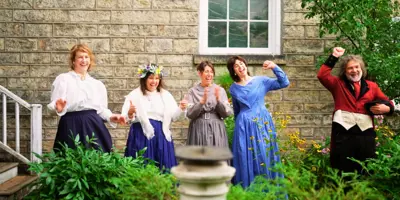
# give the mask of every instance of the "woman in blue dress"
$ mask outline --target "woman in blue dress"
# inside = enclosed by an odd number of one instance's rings
[[[263,70],[271,69],[277,78],[271,78],[264,76],[250,76],[246,60],[239,56],[234,56],[229,59],[227,65],[230,75],[234,82],[230,88],[234,112],[235,122],[234,134],[232,147],[233,155],[233,165],[236,169],[236,173],[233,179],[234,184],[240,184],[245,188],[249,186],[256,176],[262,175],[270,179],[274,179],[279,177],[283,177],[283,174],[275,172],[270,168],[280,161],[279,151],[276,139],[277,135],[271,115],[265,106],[265,102],[264,98],[268,91],[284,88],[289,85],[289,81],[286,75],[281,68],[271,61],[265,61],[263,64]]]

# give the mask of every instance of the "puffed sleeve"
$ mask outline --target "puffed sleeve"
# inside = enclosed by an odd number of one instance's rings
[[[203,110],[203,105],[199,102],[194,100],[197,99],[193,96],[195,95],[192,89],[190,89],[188,93],[188,106],[186,116],[190,119],[196,119],[201,113],[204,109]]]
[[[67,111],[68,105],[68,101],[67,103],[63,110],[61,112],[57,112],[56,107],[56,101],[59,99],[66,100],[67,90],[68,83],[67,82],[66,77],[64,74],[60,74],[62,75],[57,76],[55,80],[52,85],[51,94],[51,101],[47,106],[48,109],[56,112],[58,116],[64,116]]]
[[[178,120],[183,111],[181,109],[178,105],[175,99],[170,92],[166,91],[165,91],[167,95],[168,101],[166,102],[168,102],[166,106],[168,106],[168,110],[172,111],[172,113],[171,120],[174,121]]]
[[[100,99],[100,109],[97,111],[99,115],[101,118],[109,123],[111,127],[115,128],[118,125],[115,123],[110,121],[110,116],[111,118],[112,114],[111,110],[108,109],[108,100],[107,91],[105,85],[100,81],[98,81],[98,97],[96,97]]]
[[[233,114],[232,108],[231,107],[228,101],[227,95],[225,90],[223,89],[225,88],[220,87],[220,98],[215,108],[216,112],[218,113],[220,117],[225,118]],[[217,87],[219,87],[218,85]]]
[[[132,123],[138,122],[137,114],[139,113],[136,112],[131,120],[130,118],[129,120],[128,113],[130,107],[130,103],[132,100],[132,104],[137,107],[140,105],[135,105],[134,101],[132,99],[132,91],[130,94],[125,97],[125,99],[124,103],[122,107],[121,115],[125,117],[126,119]],[[138,96],[137,98],[139,98]]]

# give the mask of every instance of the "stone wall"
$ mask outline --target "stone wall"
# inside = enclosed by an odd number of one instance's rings
[[[91,74],[105,83],[108,91],[110,109],[116,112],[120,111],[125,95],[138,86],[138,80],[135,73],[138,65],[149,61],[159,63],[167,68],[170,74],[166,79],[166,85],[178,101],[197,80],[195,69],[195,61],[202,57],[197,55],[198,49],[198,0],[31,0],[1,0],[0,5],[0,84],[11,90],[30,103],[41,103],[45,106],[49,101],[51,84],[57,75],[68,70],[67,61],[68,51],[75,43],[86,43],[93,49],[96,55],[97,66]],[[318,38],[317,19],[305,19],[300,0],[283,0],[283,36],[283,53],[277,61],[288,74],[291,83],[289,88],[271,93],[267,97],[273,112],[280,112],[292,116],[288,131],[300,131],[303,137],[314,137],[328,134],[331,120],[332,102],[331,95],[321,86],[316,77],[315,59],[329,43],[329,38],[322,39]],[[58,118],[44,109],[43,128],[43,145],[45,150],[51,149],[57,128]],[[177,146],[185,143],[188,121],[182,120],[173,124],[173,133]],[[123,128],[110,129],[116,147],[123,148],[126,142],[128,130]],[[262,74],[260,67],[264,58],[272,58],[260,56],[251,63],[253,74]],[[218,64],[218,72],[226,71],[224,66],[226,59],[207,57]],[[24,132],[26,137],[29,130]]]

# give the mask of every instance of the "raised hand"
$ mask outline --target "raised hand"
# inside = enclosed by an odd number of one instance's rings
[[[110,118],[110,121],[115,123],[119,123],[121,125],[126,125],[126,121],[125,117],[121,116],[123,115],[117,114],[112,114]]]
[[[204,92],[202,100],[200,102],[201,104],[205,104],[207,102],[208,94],[208,87],[205,87],[204,90]]]
[[[62,100],[61,98],[56,101],[56,105],[54,106],[56,106],[56,110],[58,113],[62,112],[62,111],[66,105],[66,100]]]
[[[220,100],[220,93],[219,90],[220,92],[220,87],[218,86],[217,86],[214,91],[217,102]]]
[[[188,98],[187,94],[185,94],[183,99],[180,101],[179,106],[181,110],[185,110],[188,104]]]
[[[344,54],[345,50],[344,48],[340,47],[335,47],[334,49],[333,47],[333,51],[332,55],[338,58]]]
[[[274,62],[267,60],[265,62],[264,60],[263,67],[264,70],[270,69],[274,69],[276,65]]]
[[[134,114],[136,113],[136,108],[133,104],[131,100],[130,101],[130,106],[128,112],[128,118],[132,119]]]

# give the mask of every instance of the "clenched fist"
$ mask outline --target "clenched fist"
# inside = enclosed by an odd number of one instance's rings
[[[338,58],[344,54],[345,50],[344,48],[340,47],[335,47],[334,49],[333,47],[333,51],[332,55],[336,57],[337,58]]]
[[[271,69],[275,68],[276,64],[274,62],[268,60],[264,61],[263,66],[263,68],[264,70]]]

